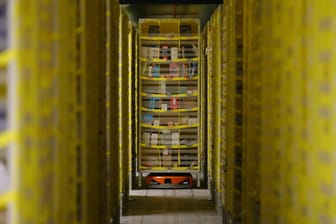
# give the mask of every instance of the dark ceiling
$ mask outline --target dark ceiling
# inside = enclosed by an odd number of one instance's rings
[[[119,0],[122,7],[134,25],[137,25],[138,18],[199,18],[201,22],[202,26],[208,21],[211,15],[217,6],[223,2],[223,0],[203,0],[193,1],[181,0],[177,1],[169,0],[144,0],[140,1],[132,0]]]
[[[119,0],[119,3],[122,4],[133,4],[140,3],[138,4],[145,3],[164,4],[220,4],[224,1],[222,0]]]

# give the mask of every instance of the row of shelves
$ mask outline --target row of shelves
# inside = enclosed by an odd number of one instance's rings
[[[190,77],[192,78],[184,77],[170,77],[172,76],[166,77],[150,77],[141,75],[143,76],[139,77],[143,80],[152,81],[171,81],[169,82],[176,81],[197,81],[198,79],[198,77]],[[158,76],[160,76],[159,74]]]
[[[145,147],[164,148],[177,148],[194,147],[199,145],[197,134],[199,126],[197,118],[182,118],[186,120],[186,121],[177,120],[177,117],[162,118],[158,117],[154,119],[153,123],[145,124],[141,124],[140,126],[142,130],[142,138],[139,146]],[[160,126],[160,122],[164,119],[165,124]],[[183,124],[183,122],[188,123],[190,124]]]
[[[185,111],[185,112],[189,111],[193,111],[198,108],[197,107],[197,96],[183,97],[175,97],[169,96],[171,97],[156,98],[158,97],[143,97],[142,105],[141,110],[146,111],[153,111],[157,110],[157,112],[166,111],[173,111],[180,112]]]
[[[194,148],[185,149],[187,148],[164,149],[159,150],[155,149],[151,149],[147,148],[142,152],[141,157],[142,158],[141,163],[142,168],[150,169],[154,169],[159,167],[166,170],[175,169],[195,169],[198,165],[198,153],[197,146],[194,146]]]
[[[141,92],[140,95],[146,97],[166,98],[181,98],[192,97],[196,97],[198,96],[198,92],[195,90],[187,90],[187,93],[172,93],[174,94],[168,93],[164,94],[156,93],[151,93]]]
[[[180,61],[180,63],[176,62],[164,63],[158,64],[151,61],[145,61],[142,65],[142,72],[141,77],[143,77],[143,79],[154,80],[156,80],[152,78],[162,78],[168,80],[180,80],[180,81],[197,79],[198,69],[198,61],[196,60],[192,60],[194,61],[184,62]]]
[[[163,42],[159,41],[160,42],[152,41],[147,41],[142,44],[140,57],[142,61],[147,60],[151,61],[152,60],[158,60],[162,62],[171,61],[186,61],[194,59],[199,57],[198,50],[198,41],[181,41],[170,43],[167,41]]]

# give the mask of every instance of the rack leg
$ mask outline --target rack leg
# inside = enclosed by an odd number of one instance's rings
[[[138,187],[141,188],[142,186],[142,174],[143,173],[139,172],[138,179]]]
[[[197,186],[199,189],[200,185],[200,173],[198,171],[197,176]]]

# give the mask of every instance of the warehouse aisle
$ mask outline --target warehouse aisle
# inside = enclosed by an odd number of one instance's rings
[[[174,190],[168,189],[170,190],[134,190],[130,192],[130,200],[126,203],[125,214],[121,218],[121,224],[189,224],[220,224],[222,219],[215,209],[215,204],[212,200],[208,190],[192,189],[178,189]]]
[[[0,0],[0,224],[136,224],[187,223],[209,224],[224,223],[247,224],[336,224],[336,0],[300,0],[296,1],[268,0],[101,0]],[[144,186],[144,178],[150,173],[156,174],[189,173],[195,178],[192,182],[195,189],[170,190],[129,190],[133,187]],[[175,178],[166,178],[161,184],[187,184],[186,179],[178,182]],[[211,194],[206,190],[200,190],[199,186],[211,188]]]

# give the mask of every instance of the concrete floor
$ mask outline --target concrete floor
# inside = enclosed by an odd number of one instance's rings
[[[198,189],[180,189],[172,190],[174,189],[160,190],[153,189],[149,190],[134,190],[130,192],[130,199],[125,206],[125,213],[121,218],[121,224],[222,224],[222,218],[216,210],[214,201],[212,200],[208,190]]]

